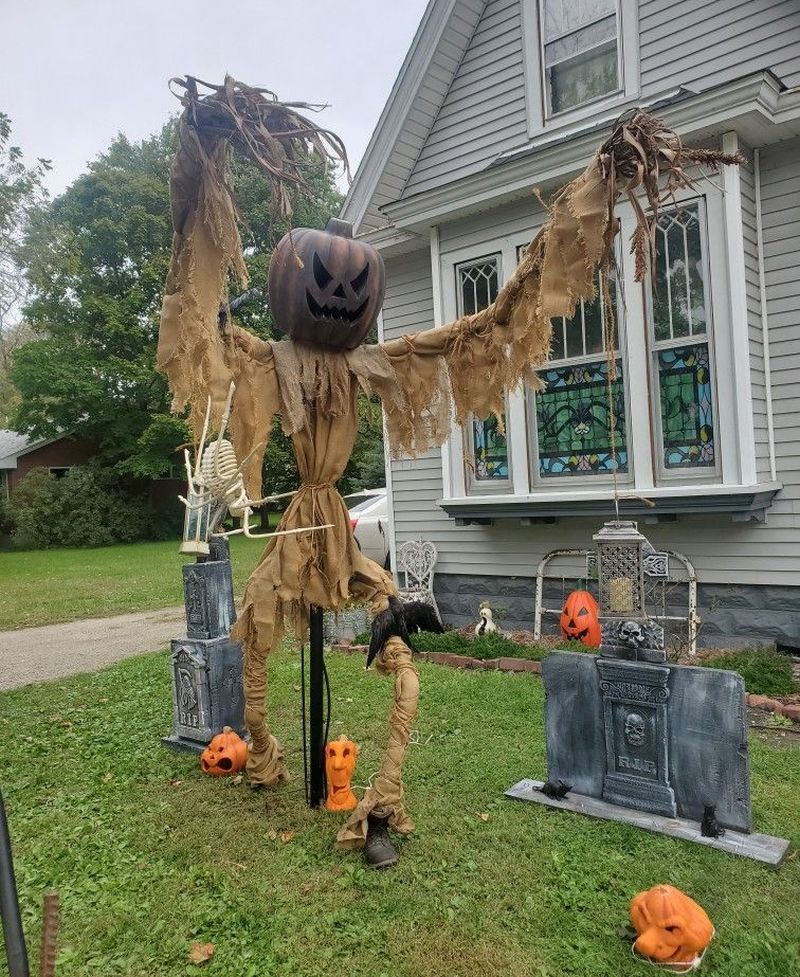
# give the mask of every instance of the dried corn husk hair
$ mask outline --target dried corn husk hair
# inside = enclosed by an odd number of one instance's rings
[[[229,282],[234,279],[243,290],[248,288],[248,276],[239,229],[240,217],[235,201],[229,173],[230,154],[235,150],[254,162],[272,183],[272,208],[279,218],[291,221],[293,196],[311,192],[307,175],[322,160],[329,164],[341,163],[349,174],[346,151],[340,138],[299,111],[323,108],[303,103],[283,103],[268,89],[254,88],[228,77],[218,86],[188,76],[170,82],[184,107],[178,125],[178,144],[170,179],[173,234],[172,255],[164,292],[157,364],[169,377],[175,411],[191,404],[191,423],[196,435],[200,432],[209,394],[212,399],[212,426],[218,423],[233,373],[230,350],[223,343],[217,326],[220,307],[227,307]]]
[[[349,180],[349,163],[344,143],[336,134],[301,114],[301,110],[317,112],[328,106],[301,102],[281,102],[271,90],[246,85],[227,75],[222,85],[216,85],[188,76],[171,80],[170,86],[183,105],[181,124],[195,130],[207,150],[222,142],[251,160],[273,183],[275,211],[283,218],[291,219],[292,205],[288,189],[292,186],[310,193],[305,174],[312,158],[322,159],[327,164],[342,165]]]
[[[675,195],[679,190],[695,187],[695,182],[687,171],[690,166],[699,167],[705,176],[716,173],[721,165],[740,164],[746,161],[740,153],[731,154],[711,149],[694,149],[686,146],[678,134],[671,130],[664,121],[635,107],[618,118],[611,136],[598,150],[597,158],[608,186],[609,232],[614,228],[613,209],[620,196],[624,194],[630,201],[638,221],[631,240],[631,252],[635,257],[636,281],[643,281],[648,269],[655,276],[656,227],[660,211],[664,206],[675,203]],[[613,265],[614,248],[610,237],[600,266],[608,269]],[[641,194],[646,198],[648,213],[642,203]]]

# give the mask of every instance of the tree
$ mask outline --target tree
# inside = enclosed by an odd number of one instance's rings
[[[101,460],[121,474],[147,477],[164,474],[181,459],[174,451],[189,439],[184,421],[170,413],[166,379],[154,369],[162,290],[171,248],[169,169],[174,148],[175,124],[169,122],[160,133],[135,144],[122,135],[63,194],[34,214],[22,251],[34,295],[26,314],[38,337],[15,354],[12,376],[23,397],[13,418],[16,428],[44,438],[66,430],[98,442]],[[239,159],[233,163],[233,175],[245,226],[246,261],[258,296],[237,313],[244,325],[267,338],[273,333],[265,291],[269,254],[287,228],[270,217],[268,181],[250,164]],[[321,227],[342,203],[331,175],[320,165],[311,170],[314,200],[297,199],[294,222]]]
[[[17,349],[34,336],[33,332],[23,316],[22,311],[29,294],[29,286],[19,261],[19,251],[32,212],[42,205],[47,195],[43,185],[44,176],[50,168],[50,162],[39,158],[33,166],[26,166],[22,150],[11,143],[12,126],[8,116],[0,111],[0,427],[8,426],[10,414],[19,398],[9,376],[12,358]]]

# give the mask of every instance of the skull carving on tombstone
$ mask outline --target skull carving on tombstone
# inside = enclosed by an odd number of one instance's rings
[[[618,638],[621,643],[634,650],[637,650],[644,646],[646,638],[645,632],[641,624],[635,621],[625,621],[619,627],[618,634]]]
[[[363,342],[381,306],[384,294],[385,274],[383,259],[377,250],[365,242],[352,239],[352,224],[332,217],[324,230],[301,228],[292,230],[281,239],[272,256],[269,273],[269,295],[274,319],[277,327],[286,330],[292,339],[306,344],[344,350],[354,349]]]

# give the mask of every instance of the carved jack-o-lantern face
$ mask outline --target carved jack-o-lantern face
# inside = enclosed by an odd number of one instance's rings
[[[342,736],[337,740],[329,742],[326,748],[326,756],[327,794],[325,806],[328,810],[344,811],[353,809],[357,805],[357,800],[351,786],[352,778],[354,774],[358,745]]]
[[[375,320],[383,299],[385,274],[382,257],[371,245],[352,239],[352,226],[344,221],[332,218],[324,231],[300,228],[283,237],[273,253],[269,275],[269,291],[271,307],[277,328],[299,342],[339,349],[354,349],[362,342]]]
[[[560,617],[560,625],[562,633],[566,638],[573,640],[579,640],[584,644],[591,647],[599,647],[601,640],[601,630],[598,618],[599,609],[596,601],[592,594],[587,591],[573,591],[568,595]]]
[[[634,944],[634,949],[643,956],[668,966],[672,972],[684,973],[694,968],[699,957],[713,938],[714,928],[705,911],[691,898],[679,890],[669,885],[657,885],[635,896],[630,904],[630,918],[639,936]]]
[[[244,769],[247,761],[248,751],[248,745],[231,727],[225,726],[222,732],[214,736],[201,755],[200,761],[203,772],[212,776],[224,776],[236,773]]]

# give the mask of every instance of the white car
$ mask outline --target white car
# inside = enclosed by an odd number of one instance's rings
[[[386,487],[372,490],[364,490],[344,497],[344,501],[348,509],[355,538],[363,554],[388,570],[390,563],[388,529],[388,504]]]

